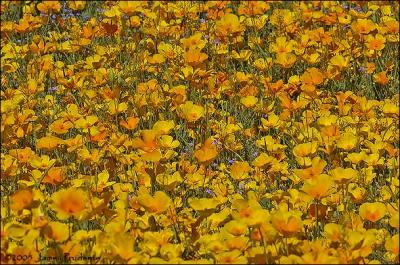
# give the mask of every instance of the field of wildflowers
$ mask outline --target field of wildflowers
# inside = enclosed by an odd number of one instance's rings
[[[162,2],[158,1],[67,1],[1,1],[1,263],[82,264],[318,264],[328,263],[361,264],[399,263],[399,5],[397,1],[296,1],[195,1]]]

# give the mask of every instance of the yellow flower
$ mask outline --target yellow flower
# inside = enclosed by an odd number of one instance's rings
[[[195,104],[191,101],[186,101],[186,102],[178,107],[178,114],[187,121],[190,122],[194,122],[198,120],[202,117],[204,116],[204,108],[201,106]]]
[[[247,264],[248,262],[247,258],[243,255],[241,251],[237,249],[227,252],[223,252],[219,254],[216,254],[215,257],[218,264]]]
[[[216,140],[210,137],[204,143],[201,147],[201,148],[194,152],[194,156],[200,164],[201,163],[207,165],[211,163],[218,155],[218,152]]]
[[[147,193],[141,194],[138,196],[138,200],[139,204],[143,206],[149,213],[154,213],[159,214],[164,212],[167,211],[171,203],[171,200],[167,194],[161,191],[156,191],[153,197]]]
[[[213,210],[215,210],[217,206],[221,204],[221,201],[215,198],[190,198],[188,201],[189,204],[191,208],[192,208],[196,211],[203,212]]]
[[[44,234],[46,238],[53,240],[56,242],[62,242],[68,239],[69,237],[69,229],[68,224],[57,222],[50,222],[46,228],[44,230]]]
[[[275,43],[270,43],[269,50],[270,52],[274,52],[278,54],[284,54],[289,53],[293,51],[295,42],[292,40],[288,41],[287,42],[286,37],[277,37]]]
[[[398,257],[400,252],[399,247],[399,234],[396,234],[390,238],[386,240],[385,245],[386,250],[391,252],[397,256]]]
[[[315,177],[312,179],[306,180],[303,186],[302,190],[307,194],[313,198],[316,199],[321,199],[326,196],[333,185],[333,181],[331,177],[329,175],[323,174],[318,175],[320,176]]]
[[[297,157],[306,157],[313,154],[317,151],[318,146],[318,142],[312,141],[314,142],[309,142],[301,144],[296,145],[293,149],[293,154]]]
[[[229,13],[223,16],[220,20],[216,21],[216,28],[215,32],[216,36],[222,38],[231,36],[235,36],[239,34],[244,30],[244,26],[240,23],[239,19],[235,14]]]
[[[349,151],[355,148],[357,144],[358,140],[358,137],[353,134],[354,133],[346,132],[340,136],[340,138],[337,143],[337,146],[340,148],[346,150],[344,151]]]
[[[181,176],[180,175],[179,171],[174,172],[176,173],[170,174],[166,173],[160,174],[156,176],[156,180],[165,190],[170,191],[176,188],[176,186],[183,182],[183,180]]]
[[[357,33],[362,34],[368,34],[375,29],[376,26],[374,22],[368,19],[358,19],[352,23],[351,26],[353,30]]]
[[[51,196],[52,200],[51,206],[57,213],[57,217],[64,220],[72,216],[77,218],[81,217],[84,212],[87,208],[87,204],[88,198],[86,193],[82,190],[77,188],[72,187],[67,189],[63,189],[55,193]]]
[[[271,220],[272,226],[280,233],[284,236],[286,237],[290,237],[301,231],[302,227],[302,221],[300,217],[300,213],[299,213],[295,211],[287,211],[279,210],[272,215]]]
[[[249,177],[248,173],[250,172],[251,168],[246,160],[245,162],[234,162],[230,169],[231,175],[233,179],[240,181],[245,179]]]
[[[376,34],[375,36],[369,35],[367,36],[365,45],[366,45],[369,50],[379,50],[377,51],[384,49],[386,40],[385,37],[380,34]]]
[[[140,119],[136,117],[132,116],[131,117],[127,117],[129,118],[125,121],[125,120],[120,121],[120,125],[124,127],[124,128],[128,130],[132,130],[136,128],[138,126]]]
[[[11,196],[11,209],[15,211],[19,211],[21,210],[29,207],[33,201],[33,195],[32,190],[28,189],[21,189]]]
[[[302,179],[304,180],[309,179],[311,179],[321,174],[327,164],[326,161],[322,160],[319,156],[313,158],[311,163],[311,167],[310,167],[303,169],[293,169],[294,173]]]
[[[358,176],[358,172],[355,170],[351,168],[345,168],[339,167],[332,170],[331,169],[331,173],[330,173],[334,180],[339,184],[343,184],[353,180]]]
[[[365,203],[360,206],[359,211],[360,216],[364,219],[373,222],[375,222],[379,220],[385,216],[386,212],[386,208],[385,204],[378,202],[374,202],[376,203]]]
[[[183,56],[187,64],[193,67],[197,66],[203,62],[208,58],[208,55],[205,53],[201,52],[201,50],[197,49],[192,49],[186,52],[185,52]]]
[[[255,106],[258,101],[258,100],[259,99],[254,96],[247,96],[240,99],[241,104],[243,104],[246,108],[250,108]]]

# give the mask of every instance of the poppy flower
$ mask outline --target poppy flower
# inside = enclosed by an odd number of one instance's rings
[[[61,145],[64,143],[63,139],[53,136],[46,136],[37,140],[36,145],[37,148],[42,149],[52,150]]]
[[[165,212],[169,207],[171,203],[171,200],[168,195],[161,191],[156,191],[153,197],[147,193],[141,194],[138,196],[138,200],[139,204],[143,206],[149,213],[153,213],[158,214]]]
[[[32,203],[33,201],[33,195],[34,197],[32,190],[28,189],[21,189],[11,196],[11,209],[15,211],[20,211],[20,210],[28,208]]]
[[[376,34],[375,36],[369,35],[367,37],[365,45],[366,45],[369,50],[379,51],[383,49],[384,49],[386,40],[385,37],[380,34]]]
[[[330,190],[333,186],[333,182],[332,178],[328,175],[324,174],[320,174],[312,179],[306,180],[302,188],[303,191],[310,196],[315,199],[321,199],[327,195]]]
[[[286,237],[290,237],[301,231],[302,227],[302,220],[301,222],[300,214],[295,212],[289,211],[276,211],[271,217],[271,222],[273,227],[280,233],[284,236]]]
[[[86,193],[81,189],[70,187],[72,188],[64,189],[60,190],[52,194],[51,198],[52,200],[51,206],[57,213],[57,217],[62,220],[64,220],[72,216],[77,218],[81,217],[87,208],[87,204],[88,198]]]
[[[45,237],[49,239],[53,240],[56,242],[62,242],[68,239],[69,237],[69,231],[68,224],[57,222],[49,222],[47,227],[45,227],[44,232]]]
[[[216,36],[222,39],[223,38],[231,36],[236,36],[238,35],[244,30],[244,26],[240,23],[238,16],[234,15],[236,14],[225,14],[220,20],[216,21],[216,30],[215,32]]]
[[[179,115],[187,121],[190,122],[194,122],[198,120],[202,117],[204,116],[204,112],[205,112],[203,107],[195,104],[191,101],[186,101],[185,103],[179,106],[178,106],[177,110]]]
[[[352,29],[357,33],[360,34],[367,34],[374,30],[376,26],[374,22],[368,19],[364,18],[365,19],[358,19],[351,24]]]
[[[243,256],[241,251],[237,249],[227,252],[223,252],[219,254],[215,255],[215,257],[217,261],[217,263],[226,264],[247,264],[247,258],[244,256]]]
[[[383,72],[380,72],[374,75],[374,78],[375,82],[379,84],[380,85],[386,85],[389,81],[389,79],[386,74],[386,71],[381,71]]]
[[[125,121],[125,120],[120,121],[120,125],[124,127],[124,128],[128,130],[132,130],[136,128],[138,126],[140,119],[136,117],[132,116],[130,117]]]
[[[201,147],[201,148],[197,150],[194,152],[194,156],[197,160],[198,162],[202,164],[209,165],[218,155],[218,149],[214,139],[210,137],[204,143]]]
[[[376,203],[365,203],[360,206],[359,211],[360,216],[364,219],[373,222],[375,222],[379,220],[385,216],[386,212],[386,208],[385,204],[378,202],[374,202]]]
[[[338,184],[342,184],[347,183],[352,180],[353,180],[358,176],[358,172],[355,170],[351,168],[345,168],[340,167],[333,169],[330,173],[333,178]]]
[[[249,177],[249,175],[248,173],[250,172],[251,168],[248,163],[249,162],[243,161],[245,162],[234,162],[231,167],[230,170],[232,178],[239,181],[245,179]]]
[[[357,144],[358,140],[358,137],[354,135],[354,134],[350,132],[345,132],[347,133],[342,134],[337,142],[337,146],[340,148],[344,149],[345,151],[349,151],[355,148]]]

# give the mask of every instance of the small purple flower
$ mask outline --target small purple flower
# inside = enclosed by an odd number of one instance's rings
[[[361,72],[365,72],[366,68],[364,66],[360,66],[358,70]]]
[[[329,14],[331,12],[330,9],[325,9],[324,12],[325,14]]]
[[[350,6],[346,3],[344,3],[343,6],[344,9],[348,9],[349,7]]]
[[[215,139],[211,142],[215,145],[217,145],[219,143],[218,140],[219,139]]]
[[[56,86],[52,86],[54,87],[50,87],[48,90],[51,92],[57,91],[58,89],[58,87]]]
[[[201,18],[200,21],[200,23],[205,23],[205,19],[203,18]]]
[[[360,13],[361,12],[364,10],[359,6],[355,6],[357,7],[353,7],[354,10]]]
[[[262,116],[266,119],[268,119],[269,115],[270,114],[265,114]]]
[[[206,33],[204,37],[206,38],[204,39],[209,39],[209,35],[207,34]]]
[[[347,30],[350,28],[350,24],[346,25],[343,27],[346,31]]]
[[[211,189],[207,188],[206,191],[206,193],[210,195],[211,196],[215,196],[215,194]]]
[[[253,156],[256,157],[258,156],[258,152],[256,150],[254,153],[253,151]]]
[[[239,184],[239,189],[244,190],[245,188],[244,184],[242,183]]]
[[[315,6],[314,9],[316,11],[320,10],[320,7],[319,6]]]
[[[134,194],[131,194],[127,196],[127,200],[128,202],[132,199]]]
[[[220,41],[218,39],[214,39],[214,44],[217,45],[218,45]]]
[[[228,162],[231,166],[236,160],[234,157],[232,160],[231,158]]]

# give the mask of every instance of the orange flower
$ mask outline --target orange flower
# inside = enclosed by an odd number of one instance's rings
[[[84,9],[86,5],[86,1],[69,1],[68,3],[68,7],[73,10],[76,11]]]
[[[217,206],[221,204],[221,201],[215,198],[191,198],[187,200],[189,201],[188,202],[191,208],[192,208],[196,211],[201,212],[199,213],[204,212],[211,211],[215,210]]]
[[[158,132],[155,130],[142,130],[140,133],[140,138],[138,137],[133,139],[131,144],[133,148],[138,148],[146,152],[152,152],[158,148],[159,147]]]
[[[208,57],[208,55],[202,52],[198,49],[190,49],[189,51],[185,52],[183,56],[187,64],[193,67],[194,67],[200,64],[205,61]]]
[[[248,228],[248,227],[245,223],[240,221],[241,220],[232,220],[230,221],[224,225],[224,229],[229,233],[235,236],[239,236],[243,235],[247,232]]]
[[[310,180],[306,180],[303,186],[302,190],[310,196],[314,198],[315,199],[320,199],[326,196],[328,192],[332,187],[333,185],[333,181],[330,176],[325,174],[322,174]]]
[[[49,130],[51,132],[53,132],[57,134],[63,134],[67,133],[69,129],[73,127],[73,124],[70,122],[69,121],[65,122],[64,119],[60,119],[55,121],[48,127],[50,127]]]
[[[52,202],[51,206],[57,213],[57,217],[64,220],[72,216],[79,218],[84,212],[86,208],[87,199],[88,201],[87,194],[83,190],[76,188],[72,187],[68,189],[63,189],[59,191],[54,193],[51,197],[52,197]]]
[[[385,216],[386,212],[386,205],[380,202],[376,202],[374,203],[365,203],[360,206],[359,211],[360,216],[364,219],[373,222],[375,222],[379,220]]]
[[[183,118],[189,122],[194,122],[204,116],[204,108],[201,106],[195,104],[191,101],[186,101],[185,104],[180,105],[177,109],[179,116]]]
[[[138,196],[138,200],[139,204],[143,206],[146,210],[147,211],[151,213],[156,213],[156,214],[165,212],[171,204],[171,200],[168,196],[168,195],[161,191],[156,191],[153,197],[147,193],[142,194]]]
[[[331,171],[331,175],[335,181],[339,184],[343,184],[355,179],[358,175],[358,171],[355,170],[351,168],[345,168],[339,167],[337,168],[336,168]]]
[[[290,237],[297,233],[301,231],[302,227],[301,214],[295,211],[286,211],[280,210],[276,212],[275,212],[271,218],[271,222],[273,227],[280,233],[284,236],[286,237]]]
[[[129,117],[126,121],[120,121],[120,125],[129,130],[132,130],[136,128],[140,120],[140,119],[133,116]]]
[[[340,136],[340,138],[337,143],[337,146],[340,148],[344,149],[345,151],[349,151],[355,148],[357,144],[358,140],[357,135],[356,137],[353,133],[347,132]]]
[[[248,174],[251,169],[251,168],[248,163],[248,162],[244,161],[246,162],[234,162],[232,166],[231,167],[231,175],[233,179],[241,181],[249,177],[249,175]]]
[[[232,202],[232,206],[233,210],[231,214],[234,220],[239,220],[249,226],[255,226],[259,225],[269,219],[269,214],[268,210],[262,208],[260,204],[255,200],[251,199],[247,201],[243,199],[238,199]]]
[[[309,142],[305,143],[296,145],[293,149],[293,154],[297,157],[306,157],[316,152],[318,147],[318,142]]]
[[[374,75],[374,78],[375,82],[381,85],[386,85],[389,81],[389,79],[386,74],[386,71],[381,71],[383,72],[380,72]]]
[[[244,29],[244,27],[240,22],[238,17],[234,14],[228,13],[230,14],[225,14],[221,19],[216,22],[216,28],[215,33],[217,37],[222,38],[232,36],[236,36],[240,34]]]
[[[66,224],[58,222],[50,222],[46,228],[44,230],[44,234],[46,238],[53,240],[56,242],[62,242],[68,239],[69,237],[69,231],[68,224]]]
[[[247,258],[244,256],[243,255],[241,251],[237,249],[235,249],[235,250],[227,252],[223,252],[215,255],[215,258],[217,262],[217,264],[247,264]]]
[[[37,9],[41,12],[44,13],[59,12],[61,8],[61,5],[59,1],[43,1],[37,5]]]
[[[53,136],[46,136],[37,140],[36,147],[40,149],[46,149],[50,151],[54,149],[60,145],[64,143],[64,140],[60,138]]]
[[[201,148],[194,152],[194,156],[200,164],[201,163],[207,165],[209,164],[217,157],[218,153],[217,145],[214,139],[210,137],[204,143]]]
[[[26,163],[30,161],[34,157],[35,153],[36,152],[32,151],[30,147],[26,147],[23,149],[14,149],[9,151],[9,154],[17,159],[19,163]]]
[[[23,209],[25,209],[30,206],[33,201],[33,195],[32,190],[28,189],[23,189],[16,192],[16,193],[11,196],[11,209],[15,211],[19,211]]]
[[[255,106],[258,101],[258,100],[259,99],[254,96],[247,96],[240,99],[241,104],[243,104],[246,108],[250,108]]]
[[[282,67],[288,69],[286,68],[290,68],[293,66],[297,59],[296,55],[295,55],[292,53],[284,53],[282,54],[277,54],[276,63],[278,64]]]
[[[327,164],[326,161],[325,161],[318,157],[314,157],[312,161],[311,167],[310,167],[303,169],[294,169],[294,173],[302,179],[304,180],[313,178],[317,176],[322,173],[324,169]]]
[[[47,173],[42,183],[55,184],[55,185],[59,184],[63,182],[66,176],[65,177],[64,167],[52,167]]]
[[[391,252],[397,256],[398,257],[400,252],[399,247],[399,234],[396,234],[390,238],[386,240],[385,245],[386,250]]]
[[[385,37],[380,34],[377,34],[375,37],[371,35],[368,35],[366,41],[365,45],[366,45],[369,50],[381,50],[385,47],[385,43],[386,41]]]
[[[374,22],[368,19],[357,19],[357,20],[353,22],[351,26],[354,31],[360,34],[367,34],[374,30],[376,26]]]

